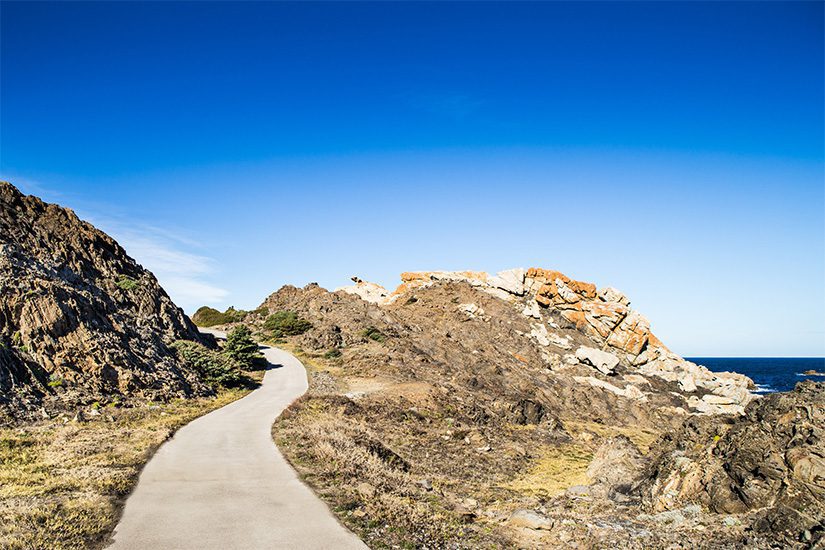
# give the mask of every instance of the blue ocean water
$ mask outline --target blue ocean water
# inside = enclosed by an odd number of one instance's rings
[[[731,371],[743,374],[753,379],[761,392],[791,391],[797,382],[807,379],[825,381],[825,376],[813,376],[801,375],[806,371],[812,370],[825,374],[825,358],[720,358],[694,357],[687,360],[704,366],[713,371]]]

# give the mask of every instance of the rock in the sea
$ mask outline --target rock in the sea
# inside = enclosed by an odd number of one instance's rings
[[[604,374],[612,374],[619,363],[619,358],[608,352],[585,346],[581,346],[575,351],[576,358],[583,363],[592,366]]]

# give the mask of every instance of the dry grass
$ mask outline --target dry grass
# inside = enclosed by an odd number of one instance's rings
[[[100,415],[87,422],[68,421],[68,417],[40,424],[0,430],[0,548],[17,549],[63,549],[101,546],[116,522],[124,498],[135,484],[140,470],[157,448],[179,428],[195,418],[237,399],[249,392],[245,390],[224,391],[216,398],[181,400],[166,404],[123,409],[103,408]]]
[[[661,436],[662,432],[647,428],[628,426],[623,427],[617,426],[612,426],[591,422],[563,421],[565,429],[572,435],[577,436],[588,433],[592,434],[602,439],[606,439],[621,435],[626,436],[643,454],[647,454],[652,444]]]
[[[545,499],[558,495],[571,486],[584,484],[588,482],[585,472],[593,457],[592,453],[577,444],[567,444],[559,446],[547,446],[541,449],[539,457],[532,461],[530,469],[526,474],[505,485],[505,487],[523,494],[535,496]]]
[[[372,548],[484,548],[492,545],[480,539],[477,531],[462,523],[459,517],[437,490],[428,492],[417,483],[422,478],[409,474],[407,464],[381,441],[364,423],[343,414],[335,400],[315,397],[305,397],[291,407],[274,425],[273,434],[275,441],[299,473],[332,508],[338,517]]]

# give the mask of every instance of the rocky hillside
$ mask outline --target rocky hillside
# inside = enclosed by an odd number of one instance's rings
[[[265,310],[296,309],[316,326],[302,340],[313,349],[341,347],[363,339],[361,335],[367,324],[390,336],[383,345],[390,350],[393,361],[386,368],[402,376],[421,371],[421,361],[463,375],[484,376],[489,369],[509,369],[508,386],[515,386],[525,378],[539,402],[561,401],[559,411],[594,408],[600,400],[639,416],[670,418],[699,413],[740,413],[754,395],[748,390],[754,386],[747,377],[734,373],[715,373],[675,355],[651,332],[649,320],[631,308],[629,298],[612,287],[597,289],[595,285],[571,279],[560,272],[535,268],[506,270],[495,276],[474,272],[417,272],[401,274],[402,284],[393,292],[356,279],[355,284],[331,294],[315,286],[301,291],[287,287],[267,299],[262,305]],[[363,361],[356,357],[347,364],[356,365]],[[358,296],[361,300],[346,299],[344,294]]]
[[[727,426],[759,404],[749,379],[736,373],[713,373],[674,354],[652,333],[648,319],[630,307],[630,300],[616,289],[597,287],[548,269],[512,269],[495,275],[473,272],[415,272],[402,274],[402,284],[393,292],[354,277],[354,284],[331,293],[316,285],[281,288],[243,319],[264,339],[292,346],[311,367],[310,390],[274,428],[274,436],[294,465],[350,526],[370,544],[449,548],[510,547],[561,547],[670,548],[689,543],[695,547],[770,547],[771,535],[748,535],[755,521],[746,509],[724,514],[701,504],[701,499],[674,500],[671,507],[654,506],[656,479],[669,473],[659,447],[671,449],[665,439],[692,421]]]
[[[162,289],[153,275],[135,262],[113,239],[80,219],[72,211],[22,194],[9,183],[0,182],[0,422],[50,415],[51,410],[87,404],[107,396],[138,396],[149,399],[210,393],[210,389],[186,370],[168,346],[178,339],[200,340],[198,330]]]

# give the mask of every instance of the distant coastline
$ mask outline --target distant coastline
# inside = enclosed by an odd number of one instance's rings
[[[825,357],[801,358],[784,357],[686,357],[690,361],[704,366],[715,372],[731,371],[741,373],[753,379],[757,387],[755,393],[766,393],[791,391],[798,382],[808,379],[815,380],[825,376]]]

